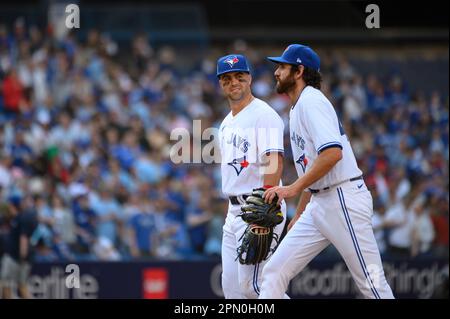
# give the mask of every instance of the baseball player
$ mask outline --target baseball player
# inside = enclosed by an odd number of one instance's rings
[[[219,58],[217,62],[217,76],[223,92],[227,99],[231,110],[220,125],[218,134],[221,154],[221,161],[222,189],[224,194],[229,197],[229,206],[223,230],[222,253],[222,285],[225,298],[240,299],[257,298],[261,281],[260,273],[265,262],[254,265],[242,265],[237,259],[237,250],[241,243],[247,224],[238,216],[247,196],[252,193],[253,189],[263,187],[267,188],[274,185],[279,185],[282,172],[283,136],[284,125],[280,117],[268,104],[252,95],[251,90],[252,79],[246,58],[242,55],[235,54]],[[274,228],[274,232],[280,235],[285,223],[286,209],[284,201],[280,206],[284,216],[283,222]]]
[[[386,280],[379,252],[373,232],[371,221],[373,212],[371,195],[366,186],[347,137],[332,105],[320,90],[321,76],[319,72],[320,64],[319,56],[308,46],[293,44],[288,46],[280,57],[268,57],[269,60],[278,64],[275,74],[277,92],[287,94],[292,106],[290,112],[290,136],[294,162],[299,177],[292,185],[272,187],[264,192],[265,201],[270,203],[277,194],[279,200],[301,194],[295,216],[288,227],[288,233],[263,270],[260,298],[282,298],[291,279],[296,275],[317,255],[331,243],[335,246],[343,258],[364,298],[394,298],[391,289]]]

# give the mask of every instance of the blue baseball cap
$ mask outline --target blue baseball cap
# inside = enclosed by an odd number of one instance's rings
[[[250,73],[249,64],[248,66],[247,59],[242,55],[236,54],[232,54],[219,58],[217,62],[217,77],[218,77],[223,74],[230,72],[245,72]]]
[[[320,67],[320,59],[316,52],[309,47],[304,45],[296,44],[292,44],[288,46],[280,57],[267,57],[267,59],[273,62],[278,63],[283,63],[295,65],[303,65],[312,69],[319,71]]]

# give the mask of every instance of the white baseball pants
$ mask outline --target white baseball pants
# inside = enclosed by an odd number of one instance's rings
[[[372,196],[362,180],[350,182],[346,182],[330,189],[313,195],[310,202],[301,216],[285,237],[275,253],[264,267],[259,298],[281,299],[286,291],[290,280],[303,270],[309,262],[331,243],[334,245],[343,258],[364,298],[380,299],[385,298],[394,298],[392,291],[386,280],[377,244],[373,232],[371,220],[373,212]]]

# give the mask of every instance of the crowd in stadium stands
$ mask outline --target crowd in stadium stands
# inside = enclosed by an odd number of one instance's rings
[[[179,52],[170,47],[153,48],[146,35],[137,34],[130,41],[131,50],[123,50],[111,39],[94,30],[89,31],[86,41],[81,41],[71,34],[58,41],[50,28],[43,30],[19,21],[12,26],[0,25],[0,252],[19,258],[11,231],[13,223],[36,224],[27,234],[33,249],[33,262],[84,260],[132,260],[136,258],[171,259],[190,259],[220,256],[222,229],[227,202],[221,193],[219,164],[175,164],[170,160],[171,133],[174,128],[185,128],[192,132],[193,120],[200,119],[202,128],[217,127],[229,111],[215,75],[215,56],[208,57],[188,72],[180,72],[176,64]],[[448,94],[441,92],[411,92],[403,75],[359,74],[348,59],[322,52],[323,91],[337,108],[374,199],[373,227],[383,256],[405,257],[436,256],[448,258],[449,222],[448,165],[449,157]],[[286,98],[274,92],[273,68],[257,50],[239,42],[234,52],[246,54],[253,63],[253,91],[282,115],[286,125],[284,183],[290,183],[295,173],[291,157],[288,127],[289,106]],[[295,201],[289,201],[289,216],[295,211]]]

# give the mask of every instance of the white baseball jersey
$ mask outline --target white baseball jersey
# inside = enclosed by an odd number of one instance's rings
[[[284,153],[283,140],[283,135],[284,125],[279,115],[266,103],[259,99],[255,98],[252,102],[243,109],[235,116],[230,112],[223,121],[219,129],[219,141],[222,161],[221,165],[222,185],[222,191],[227,196],[235,196],[245,194],[249,194],[255,188],[263,186],[265,165],[263,159],[264,155],[270,152],[277,152]]]
[[[346,180],[362,175],[362,171],[358,168],[356,160],[347,137],[344,132],[333,106],[320,90],[307,85],[302,92],[296,104],[291,108],[290,115],[290,133],[291,145],[295,166],[299,177],[303,176],[310,168],[320,153],[327,148],[336,146],[341,148],[343,153],[343,158],[323,177],[308,187],[312,189],[321,189],[329,186],[336,185]]]

